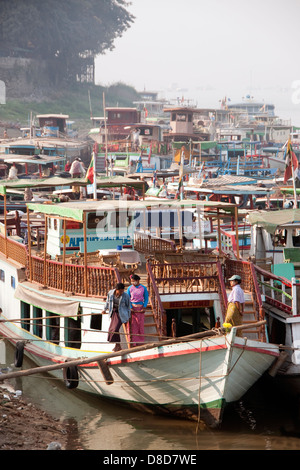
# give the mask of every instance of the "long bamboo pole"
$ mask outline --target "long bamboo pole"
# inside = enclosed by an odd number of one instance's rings
[[[105,134],[105,158],[106,172],[106,176],[108,176],[108,170],[107,153],[107,145],[108,147],[107,140],[107,131],[106,114],[105,96],[105,94],[103,91],[103,108],[104,116]]]
[[[238,223],[238,208],[236,205],[235,210],[235,221],[236,237],[236,246],[237,256],[238,260],[240,258],[239,251],[239,240]]]
[[[220,220],[219,213],[219,209],[217,209],[217,219],[218,235],[218,246],[219,256],[221,256],[222,249],[221,236]]]
[[[158,347],[200,339],[215,336],[219,336],[219,332],[216,330],[211,330],[202,332],[177,338],[173,338],[158,342],[150,343],[146,345],[138,346],[128,349],[106,354],[98,355],[89,358],[73,360],[68,361],[58,364],[37,367],[28,369],[29,370],[16,371],[4,374],[0,374],[0,382],[6,380],[13,378],[31,375],[38,373],[42,373],[65,368],[72,366],[78,366],[108,359],[115,357],[120,357],[137,352],[143,351],[157,347]],[[251,328],[265,324],[265,320],[256,323],[246,324],[234,328],[241,329]]]
[[[5,252],[6,258],[8,257],[7,242],[7,202],[6,191],[5,189],[4,200],[4,216],[5,234]]]

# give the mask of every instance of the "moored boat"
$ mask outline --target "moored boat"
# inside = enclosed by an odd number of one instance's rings
[[[142,409],[195,419],[201,418],[209,425],[220,425],[225,405],[239,399],[264,373],[279,355],[279,347],[266,341],[264,321],[259,305],[260,300],[251,263],[223,262],[214,257],[203,260],[200,252],[198,261],[171,262],[155,259],[147,261],[146,268],[149,303],[145,316],[145,344],[131,349],[128,325],[122,330],[122,352],[113,352],[107,337],[110,319],[103,312],[107,292],[123,279],[127,283],[133,261],[127,258],[120,262],[118,241],[105,227],[114,220],[117,233],[128,227],[126,217],[123,222],[119,212],[124,211],[123,205],[117,210],[102,203],[77,202],[56,204],[28,204],[28,244],[21,243],[0,233],[0,275],[1,313],[0,331],[16,348],[15,364],[22,367],[22,358],[25,353],[40,367],[48,367],[47,371],[64,380],[68,388],[78,387],[85,391]],[[244,269],[247,301],[259,307],[246,313],[255,320],[245,322],[242,337],[236,336],[237,328],[226,331],[221,328],[214,329],[217,321],[224,321],[227,302],[225,278]],[[44,248],[37,251],[31,241],[30,210],[44,217]],[[112,242],[110,257],[117,257],[117,262],[104,263],[105,257],[101,236],[98,240],[88,239],[88,230],[100,223],[108,243]],[[174,253],[174,242],[153,236],[153,255],[169,252]],[[67,252],[68,230],[80,230],[82,241]],[[125,210],[142,212],[142,201],[127,201]],[[235,211],[235,205],[218,203],[216,214]],[[179,204],[173,201],[173,207],[180,211]],[[215,204],[208,204],[211,214]],[[115,218],[108,218],[109,209]]]

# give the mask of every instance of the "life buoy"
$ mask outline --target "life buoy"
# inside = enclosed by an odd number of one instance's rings
[[[76,366],[70,366],[66,368],[64,368],[64,380],[65,384],[68,389],[73,389],[77,387],[79,383],[79,377],[78,370]]]
[[[15,354],[14,363],[15,367],[20,367],[23,365],[24,351],[24,342],[20,341],[16,343],[16,347]]]

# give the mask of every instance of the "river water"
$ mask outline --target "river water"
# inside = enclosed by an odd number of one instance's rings
[[[24,397],[67,425],[71,430],[68,442],[68,450],[83,450],[164,451],[168,454],[181,451],[224,450],[300,450],[300,406],[298,400],[293,397],[289,397],[273,379],[261,380],[237,403],[226,410],[221,428],[216,430],[209,430],[198,427],[197,423],[140,413],[132,409],[119,406],[77,390],[68,390],[62,383],[48,375],[33,375],[27,377],[12,379],[10,383],[16,390],[21,390]],[[2,371],[5,366],[12,367],[14,351],[10,344],[6,344],[6,365],[1,365]],[[23,369],[35,366],[30,360],[24,359]]]

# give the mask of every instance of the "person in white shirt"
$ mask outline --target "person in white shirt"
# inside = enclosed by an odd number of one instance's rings
[[[84,176],[85,174],[85,170],[82,164],[82,163],[81,159],[77,157],[73,162],[70,169],[70,173],[73,179],[74,178],[80,178]]]
[[[18,177],[17,178],[18,171],[16,166],[14,162],[13,164],[9,170],[8,179],[17,179]]]
[[[238,275],[234,275],[229,279],[232,290],[228,297],[228,306],[225,319],[225,323],[229,323],[233,326],[237,326],[242,324],[244,308],[245,299],[244,292],[240,285],[241,283],[241,277]],[[238,330],[236,336],[242,336],[241,330]]]

